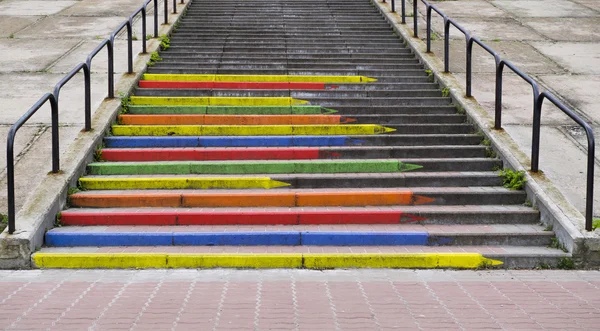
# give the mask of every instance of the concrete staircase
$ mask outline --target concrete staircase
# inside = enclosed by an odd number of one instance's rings
[[[525,268],[556,265],[570,254],[552,247],[554,234],[539,225],[539,212],[525,205],[526,193],[504,188],[499,174],[502,164],[484,144],[474,128],[456,108],[411,52],[393,32],[374,7],[367,0],[231,1],[193,1],[170,40],[170,47],[159,54],[162,59],[149,69],[133,95],[126,114],[120,116],[97,159],[79,183],[83,191],[70,195],[70,208],[60,214],[60,226],[46,233],[46,246],[32,257],[36,266],[45,268],[169,268],[181,267],[300,268],[389,267],[394,268],[476,268],[480,267]]]

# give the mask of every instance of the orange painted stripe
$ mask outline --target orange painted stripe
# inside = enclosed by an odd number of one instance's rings
[[[125,125],[304,125],[327,124],[338,124],[355,122],[355,119],[343,117],[338,115],[119,115],[119,123]]]
[[[151,81],[143,80],[138,83],[140,88],[173,89],[217,89],[258,90],[268,89],[271,90],[322,90],[326,89],[325,83],[297,82],[204,82],[182,81]],[[328,88],[336,88],[337,86],[332,85]]]
[[[299,193],[289,192],[267,193],[200,194],[190,193],[177,194],[157,193],[145,193],[88,195],[79,193],[70,196],[71,205],[77,207],[209,207],[283,207],[334,206],[407,205],[426,204],[436,200],[432,198],[415,195],[411,191],[381,192],[331,192],[317,193],[313,192]]]

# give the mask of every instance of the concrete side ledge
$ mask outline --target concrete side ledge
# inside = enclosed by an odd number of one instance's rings
[[[105,134],[116,118],[121,108],[120,98],[105,99],[94,113],[92,119],[92,130],[88,132],[80,132],[70,147],[68,151],[61,155],[61,172],[56,174],[49,173],[32,195],[25,203],[16,216],[16,232],[10,236],[6,230],[0,234],[0,269],[24,269],[31,268],[31,254],[42,246],[46,231],[54,227],[57,214],[65,207],[69,187],[76,187],[79,178],[84,174],[87,164],[93,161],[93,155],[96,147],[100,145]],[[147,54],[139,54],[134,61],[134,74],[122,74],[115,85],[115,95],[122,93],[129,94],[146,69],[146,64],[150,58],[150,53],[158,50],[160,46],[160,41],[156,39],[150,39],[147,45]],[[189,4],[189,0],[184,5],[178,3],[178,13],[169,15],[169,24],[160,26],[158,35],[169,34],[178,20]]]
[[[455,76],[450,73],[444,73],[444,65],[442,60],[433,54],[426,52],[426,43],[419,39],[413,37],[412,24],[401,24],[401,15],[398,3],[396,13],[391,13],[391,4],[376,1],[372,1],[397,34],[402,37],[420,60],[434,75],[436,81],[443,87],[448,88],[454,103],[461,106],[465,110],[469,120],[481,130],[491,142],[492,146],[503,161],[506,167],[518,171],[525,170],[527,180],[525,190],[534,207],[540,210],[541,222],[547,226],[551,226],[559,241],[572,255],[577,266],[582,267],[600,266],[600,235],[585,230],[585,217],[573,207],[559,190],[542,172],[534,173],[528,171],[530,164],[530,157],[521,150],[513,139],[503,130],[493,130],[494,121],[477,101],[473,98],[467,98],[465,89]],[[412,13],[412,6],[407,6],[406,13]]]

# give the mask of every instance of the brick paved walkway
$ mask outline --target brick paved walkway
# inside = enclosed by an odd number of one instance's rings
[[[510,330],[569,329],[597,329],[600,324],[600,271],[475,271],[343,270],[322,272],[298,270],[244,271],[229,270],[87,271],[34,270],[30,271],[0,271],[0,327],[9,330],[306,330],[386,330],[390,329],[455,330],[503,329]]]

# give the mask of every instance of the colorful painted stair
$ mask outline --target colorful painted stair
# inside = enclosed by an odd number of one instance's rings
[[[399,39],[367,0],[302,0],[291,2],[274,0],[220,1],[195,0],[171,37],[170,47],[159,54],[162,60],[149,67],[131,97],[126,112],[120,115],[79,185],[80,191],[69,195],[68,208],[59,215],[60,226],[46,233],[46,246],[31,258],[39,268],[363,268],[528,268],[555,264],[570,255],[552,247],[554,233],[539,226],[539,212],[525,205],[527,194],[503,188],[498,172],[503,162],[492,155],[464,114],[460,114],[437,84],[432,82],[414,54]]]

